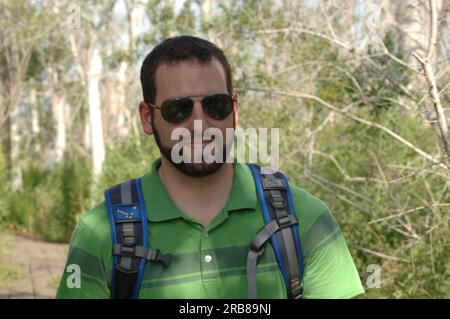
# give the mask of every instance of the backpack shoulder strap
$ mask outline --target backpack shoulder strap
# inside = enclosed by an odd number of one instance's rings
[[[143,277],[146,261],[156,262],[160,262],[167,267],[170,261],[170,256],[160,254],[159,250],[149,249],[147,216],[142,193],[141,178],[136,179],[131,179],[105,190],[105,199],[109,221],[112,239],[113,268],[112,273],[111,298],[138,298],[139,292]]]
[[[247,259],[247,273],[249,298],[254,299],[257,297],[256,290],[256,266],[259,258],[263,253],[267,242],[270,240],[274,252],[285,283],[288,298],[293,299],[299,299],[303,291],[302,279],[303,275],[303,262],[298,230],[298,222],[295,213],[291,194],[287,178],[280,172],[275,172],[263,169],[253,164],[249,164],[254,180],[265,223],[265,227],[258,233],[251,244]]]

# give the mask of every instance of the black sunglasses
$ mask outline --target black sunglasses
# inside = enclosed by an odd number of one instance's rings
[[[176,97],[165,100],[160,106],[148,103],[151,106],[161,110],[162,115],[165,120],[171,123],[179,123],[190,117],[192,113],[194,105],[194,100],[191,98],[198,97],[203,97],[201,96],[191,96],[189,97]],[[210,117],[215,120],[224,120],[233,110],[233,102],[236,100],[229,94],[221,93],[204,96],[201,102],[203,111]]]

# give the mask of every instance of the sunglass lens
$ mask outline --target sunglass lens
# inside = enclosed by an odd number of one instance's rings
[[[179,98],[177,99],[169,100],[163,103],[161,109],[162,115],[166,121],[173,123],[177,123],[181,122],[187,118],[191,114],[193,106],[193,101],[188,98]]]
[[[233,101],[232,97],[226,94],[217,94],[215,95],[208,96],[203,99],[203,108],[206,114],[212,118],[216,120],[223,120],[232,112],[233,108]]]

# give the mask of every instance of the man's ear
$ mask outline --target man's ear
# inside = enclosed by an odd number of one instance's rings
[[[233,107],[234,115],[234,121],[235,127],[237,127],[239,115],[238,117],[238,96],[236,91],[234,89],[232,94],[234,99]]]
[[[139,104],[139,110],[140,118],[143,129],[146,134],[151,135],[153,134],[153,128],[151,122],[151,116],[152,116],[150,108],[147,104],[146,102],[142,101]]]

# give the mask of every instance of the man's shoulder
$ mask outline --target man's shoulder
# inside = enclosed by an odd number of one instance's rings
[[[294,182],[289,182],[289,186],[294,204],[295,213],[299,221],[300,231],[304,232],[320,218],[334,221],[334,218],[326,202],[314,195],[304,188],[297,186]],[[244,172],[250,176],[252,175],[250,168],[246,164],[240,163],[236,163],[235,168],[238,168],[240,172]],[[253,178],[248,178],[247,181],[252,180],[253,184]],[[289,180],[289,175],[286,175]]]
[[[327,205],[323,200],[316,196],[310,193],[309,191],[294,184],[290,183],[289,185],[290,187],[293,199],[299,203],[304,206],[307,206],[315,210],[317,210],[321,212],[325,210],[329,210]]]
[[[110,237],[110,230],[109,221],[107,213],[105,201],[102,202],[87,211],[81,215],[78,225],[77,224],[78,231],[84,232],[88,232],[98,240],[103,241]]]
[[[321,217],[326,216],[329,218],[333,218],[333,217],[327,204],[323,200],[307,191],[306,189],[299,187],[294,184],[290,184],[290,187],[296,213],[301,228],[306,231],[313,224]]]

